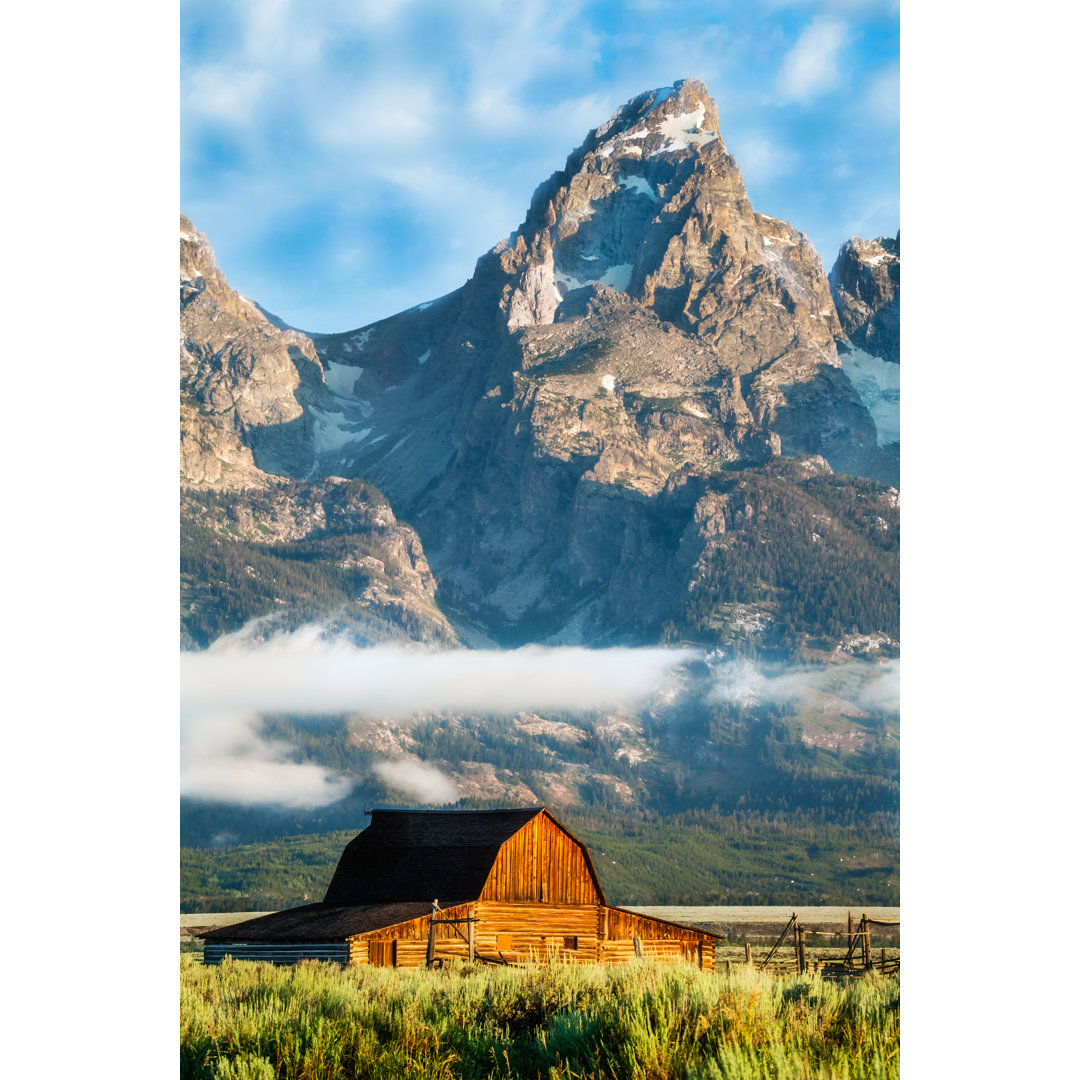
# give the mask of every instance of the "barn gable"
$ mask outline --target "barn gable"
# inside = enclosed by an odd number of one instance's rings
[[[504,841],[498,852],[478,899],[488,901],[561,903],[566,904],[602,904],[606,902],[593,864],[585,846],[544,809]]]

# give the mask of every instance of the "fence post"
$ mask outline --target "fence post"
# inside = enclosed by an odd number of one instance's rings
[[[746,941],[745,945],[746,965],[753,966],[752,952],[750,943]]]
[[[431,967],[434,958],[435,946],[435,926],[436,914],[438,910],[438,902],[437,899],[433,902],[429,926],[429,931],[426,956],[426,966]]]

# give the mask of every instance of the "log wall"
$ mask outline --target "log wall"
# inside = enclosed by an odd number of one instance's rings
[[[206,941],[203,957],[206,965],[218,965],[227,955],[237,959],[260,961],[276,964],[291,965],[305,959],[328,961],[344,964],[352,962],[350,944],[340,941],[318,942],[238,941],[226,942],[216,941]]]
[[[714,967],[715,941],[705,933],[596,904],[512,903],[481,901],[445,910],[444,918],[475,916],[474,937],[476,956],[521,965],[554,961],[587,964],[613,964],[630,962],[637,956],[659,962],[691,962],[710,970]],[[350,939],[350,963],[393,963],[399,967],[422,966],[426,961],[430,916],[425,916]],[[465,960],[468,955],[467,941],[448,924],[436,922],[436,956]],[[464,923],[458,927],[467,934]]]
[[[610,907],[602,909],[603,926],[600,935],[602,945],[598,961],[607,964],[627,962],[635,957],[639,948],[643,958],[666,962],[692,962],[707,970],[713,970],[715,958],[715,939],[705,933],[647,916]]]

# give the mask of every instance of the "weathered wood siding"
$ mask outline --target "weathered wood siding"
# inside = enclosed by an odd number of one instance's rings
[[[276,964],[292,965],[303,959],[329,961],[344,964],[351,962],[351,953],[348,943],[340,941],[323,942],[251,941],[208,941],[204,948],[204,964],[217,965],[228,955],[236,959],[260,961]]]
[[[545,962],[549,959],[566,962],[590,964],[597,962],[597,907],[589,904],[521,903],[480,902],[475,906],[479,919],[475,931],[478,953],[513,963]],[[567,948],[566,938],[576,938],[576,948]]]
[[[598,904],[603,900],[582,845],[558,825],[546,812],[538,815],[503,844],[485,884],[479,900],[499,902],[537,902],[567,904]]]
[[[601,927],[598,935],[601,940],[598,961],[605,964],[625,963],[635,958],[639,947],[642,958],[663,962],[692,962],[707,970],[713,969],[715,957],[715,939],[704,932],[680,926],[647,916],[608,907],[600,910]]]
[[[445,910],[444,915],[453,919],[475,915],[474,938],[476,956],[520,965],[553,961],[586,964],[619,964],[636,959],[635,936],[640,944],[642,958],[663,962],[690,962],[712,970],[716,944],[708,934],[600,905],[482,901]],[[394,963],[399,967],[422,966],[426,960],[430,916],[425,916],[351,938],[350,963]],[[451,925],[436,923],[436,956],[443,958],[467,959],[468,942],[456,933]],[[460,930],[467,935],[464,923]]]
[[[349,939],[349,962],[353,964],[369,964],[376,966],[417,967],[425,964],[430,923],[430,916],[423,916],[387,927],[357,935]],[[451,925],[436,923],[437,956],[468,957],[467,942],[457,935]],[[462,918],[468,915],[473,905],[461,905],[446,909],[441,915],[450,918]],[[463,923],[459,928],[462,932],[468,933]]]
[[[461,918],[471,913],[480,920],[474,926],[475,954],[494,960],[502,959],[514,964],[543,963],[552,960],[581,963],[595,963],[597,959],[597,907],[593,905],[565,905],[534,903],[480,903],[448,909],[443,913],[446,917]],[[426,916],[356,937],[350,940],[352,963],[372,962],[387,955],[390,943],[396,942],[396,967],[420,966],[425,964],[430,918]],[[436,956],[466,959],[468,955],[467,940],[455,933],[452,926],[436,922]],[[370,961],[361,960],[360,940],[366,942]],[[568,948],[566,938],[576,938],[576,948]],[[467,935],[467,927],[463,924],[458,928]]]

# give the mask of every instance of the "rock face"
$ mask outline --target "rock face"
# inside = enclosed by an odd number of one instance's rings
[[[877,447],[864,446],[849,448],[834,457],[836,466],[844,470],[867,476],[895,485],[899,483],[900,395],[900,241],[899,231],[895,239],[879,237],[869,242],[856,237],[844,242],[829,277],[843,333],[838,345],[845,371],[875,423]]]
[[[398,636],[440,641],[455,640],[454,632],[434,604],[435,582],[416,531],[398,521],[384,496],[373,486],[339,477],[293,482],[282,474],[305,475],[313,465],[325,424],[340,419],[342,412],[325,384],[322,365],[309,338],[278,323],[228,285],[203,234],[181,215],[180,250],[182,552],[186,566],[182,578],[188,601],[182,616],[185,644],[197,647],[257,616],[265,631],[310,619],[334,619],[381,639]],[[306,575],[296,579],[276,553],[301,550]],[[325,592],[324,603],[311,602],[321,585]]]
[[[715,105],[701,82],[686,80],[636,97],[587,137],[561,170],[541,184],[519,229],[479,259],[472,279],[451,294],[355,331],[287,341],[294,376],[267,353],[258,379],[255,360],[223,364],[224,326],[189,382],[193,396],[254,452],[254,461],[295,477],[361,477],[377,485],[416,527],[441,587],[440,598],[502,641],[655,641],[662,627],[712,628],[708,615],[686,607],[687,594],[717,596],[713,553],[770,537],[745,528],[736,481],[750,470],[769,469],[770,504],[806,505],[803,476],[780,469],[782,457],[821,461],[825,486],[844,487],[829,468],[889,479],[873,418],[843,367],[836,342],[849,349],[820,260],[803,233],[751,207],[739,170],[720,137]],[[287,332],[265,320],[245,325],[250,339],[281,344]],[[823,560],[817,545],[806,549],[808,559]],[[780,576],[779,562],[761,572]],[[231,320],[246,302],[229,305]]]
[[[230,288],[205,237],[182,214],[180,219],[181,429],[181,473],[185,483],[236,487],[263,486],[263,473],[297,475],[313,465],[314,410],[338,411],[326,389],[320,360],[309,337],[296,331],[278,328],[255,303]]]
[[[415,530],[398,521],[383,494],[365,482],[329,478],[316,482],[267,481],[261,489],[232,490],[186,489],[182,497],[182,583],[187,597],[181,620],[187,645],[198,647],[257,619],[255,633],[264,635],[313,621],[331,625],[366,643],[402,638],[439,643],[455,643],[456,635],[434,602],[436,583]]]
[[[833,296],[843,332],[852,344],[868,353],[896,363],[900,362],[900,234],[893,238],[878,237],[868,242],[854,236],[842,246],[829,278]]]
[[[361,330],[316,339],[335,398],[367,431],[326,458],[322,468],[372,478],[417,526],[447,597],[511,640],[622,638],[654,633],[688,583],[690,555],[675,557],[698,500],[724,482],[725,471],[806,453],[851,458],[861,447],[876,448],[875,424],[842,369],[835,342],[841,329],[821,262],[806,238],[789,224],[753,211],[739,171],[719,133],[715,105],[702,83],[689,80],[635,98],[589,135],[560,171],[539,187],[520,229],[479,259],[473,278],[457,292]]]

